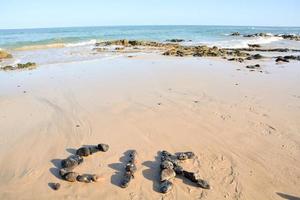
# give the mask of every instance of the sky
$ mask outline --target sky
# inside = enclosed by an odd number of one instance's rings
[[[0,0],[0,29],[34,28],[57,27],[90,26],[105,26],[128,25],[240,25],[263,26],[300,26],[300,0],[143,0],[44,0]]]

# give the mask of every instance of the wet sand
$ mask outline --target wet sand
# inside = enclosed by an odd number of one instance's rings
[[[246,64],[233,63],[218,59],[190,58],[175,58],[150,55],[131,58],[123,57],[118,58],[39,66],[36,70],[28,71],[0,72],[0,150],[0,199],[195,199],[292,199],[300,196],[300,73],[299,62],[278,65],[273,61],[258,61],[262,66],[262,73],[257,71],[251,72],[245,68]],[[171,152],[194,151],[199,158],[185,162],[184,166],[191,171],[199,172],[201,176],[211,184],[212,190],[199,189],[184,179],[176,178],[174,190],[166,196],[158,192],[159,169],[158,150],[167,150]],[[98,153],[87,158],[82,166],[75,170],[81,173],[97,173],[105,179],[93,184],[69,183],[61,180],[58,174],[59,161],[74,153],[75,149],[83,145],[106,143],[110,145],[110,150],[105,153]],[[126,190],[118,187],[125,161],[123,155],[129,149],[136,149],[139,154],[139,162],[136,177]],[[61,182],[61,190],[53,191],[47,184]]]

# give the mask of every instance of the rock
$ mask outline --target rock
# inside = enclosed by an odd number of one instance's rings
[[[171,40],[166,40],[166,42],[171,42],[176,43],[183,42],[186,40],[182,39],[169,39]]]
[[[105,144],[98,144],[98,149],[103,152],[107,152],[109,149],[109,145]]]
[[[254,65],[250,65],[246,66],[246,68],[251,69],[255,69],[260,68],[260,65],[258,64]]]
[[[75,172],[70,172],[66,173],[63,177],[66,181],[72,182],[76,182],[77,180],[77,176],[78,178],[79,174]]]
[[[210,189],[210,185],[204,180],[201,179],[198,174],[190,172],[184,171],[183,172],[184,177],[185,177],[191,181],[197,184],[197,186],[202,188],[205,189]]]
[[[18,65],[17,63],[17,69],[24,69],[27,68],[25,69],[35,68],[36,67],[36,63],[30,62],[28,62],[24,64],[19,63]]]
[[[160,192],[165,194],[170,192],[173,188],[173,183],[169,181],[163,181],[160,186]]]
[[[242,35],[238,32],[234,32],[229,35],[231,36],[238,36]]]
[[[83,162],[83,158],[77,155],[75,155],[61,161],[61,164],[62,168],[73,169],[79,165]]]
[[[162,170],[165,169],[173,169],[174,167],[173,163],[169,161],[166,160],[162,162],[160,166],[160,167]]]
[[[2,50],[0,50],[0,59],[7,59],[12,58],[12,55]]]
[[[125,169],[127,172],[131,172],[133,175],[137,170],[137,168],[135,164],[130,162],[128,163],[127,164],[125,168]]]
[[[51,183],[50,186],[53,190],[59,190],[61,186],[60,183]]]
[[[179,165],[175,165],[174,168],[173,168],[176,174],[179,175],[183,174],[184,169],[183,168],[183,167]]]
[[[161,171],[161,175],[160,179],[161,181],[170,180],[174,179],[176,175],[175,171],[172,169],[164,169]]]
[[[87,156],[91,155],[90,148],[88,147],[83,147],[79,148],[76,152],[76,155],[81,156],[87,157]]]
[[[236,58],[229,58],[228,61],[236,61],[241,63],[245,61],[244,60],[243,58],[239,58],[235,57]]]
[[[117,51],[121,51],[125,49],[125,47],[116,47],[115,50]]]
[[[282,37],[284,39],[292,40],[299,41],[300,41],[300,35],[285,34],[281,35],[277,35],[275,36]]]
[[[137,161],[137,155],[138,155],[136,150],[132,150],[129,154],[130,161],[133,163],[136,163]]]
[[[61,169],[60,169],[59,173],[61,177],[63,177],[68,173],[72,171],[69,169],[63,168]]]
[[[286,61],[292,60],[296,60],[300,61],[300,56],[291,55],[289,56],[285,56],[284,55],[283,60],[288,60]]]
[[[259,54],[256,54],[252,55],[248,57],[247,56],[247,60],[260,59],[264,58],[263,57],[263,56]]]
[[[183,160],[192,159],[196,156],[195,155],[193,152],[182,152],[175,154],[177,155],[177,159],[179,160]]]
[[[101,177],[98,175],[94,175],[96,174],[92,175],[91,176],[91,180],[94,182],[98,182],[99,181]]]
[[[91,176],[89,175],[78,175],[77,177],[77,181],[80,182],[87,183],[91,183],[92,181]]]
[[[270,37],[273,35],[266,33],[254,33],[256,34],[252,34],[244,35],[244,37]]]
[[[14,67],[10,65],[0,68],[5,71],[10,71],[15,70],[15,67]]]
[[[125,188],[127,188],[128,187],[130,182],[134,176],[133,175],[131,172],[128,172],[126,171],[121,182],[120,187]]]
[[[279,56],[279,58],[278,56],[276,60],[274,60],[278,63],[279,62],[289,62],[289,60],[281,56]]]
[[[90,153],[91,154],[93,154],[100,151],[98,148],[98,146],[91,146],[89,147]]]
[[[251,48],[260,48],[262,46],[258,44],[249,44],[247,45]]]

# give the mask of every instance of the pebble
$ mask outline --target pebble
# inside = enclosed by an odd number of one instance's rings
[[[79,148],[76,152],[76,155],[81,156],[87,157],[88,156],[91,154],[90,149],[89,147],[81,147],[83,148]]]
[[[173,187],[173,183],[169,181],[163,181],[160,186],[160,191],[165,194],[170,192],[171,191]]]
[[[175,178],[176,174],[174,170],[172,169],[165,169],[161,171],[161,175],[160,180],[162,181],[171,180]]]
[[[109,145],[105,144],[98,144],[98,149],[103,152],[107,152],[109,149]]]

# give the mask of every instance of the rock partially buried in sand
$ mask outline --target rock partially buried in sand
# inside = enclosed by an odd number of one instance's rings
[[[210,187],[209,183],[204,180],[200,178],[200,176],[196,173],[184,171],[183,172],[184,177],[185,177],[191,181],[197,184],[197,186],[202,188],[205,189],[210,189]]]
[[[73,156],[72,156],[68,158],[61,161],[61,165],[63,168],[72,169],[73,169],[82,163],[83,163],[83,158],[81,156],[75,155]]]
[[[51,183],[50,186],[53,190],[59,190],[61,186],[60,183]]]
[[[160,192],[165,194],[170,192],[173,188],[173,183],[167,180],[165,181],[163,181],[160,185]]]
[[[103,152],[107,152],[109,149],[109,145],[105,144],[98,144],[98,146],[97,146],[99,150]]]
[[[251,69],[255,69],[260,68],[260,65],[258,64],[254,65],[250,65],[246,66],[246,68]]]

